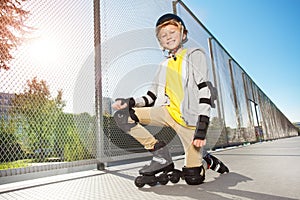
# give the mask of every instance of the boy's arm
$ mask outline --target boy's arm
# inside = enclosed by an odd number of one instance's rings
[[[195,81],[198,87],[199,91],[198,90],[200,99],[199,98],[199,104],[199,114],[193,141],[193,143],[196,147],[200,147],[205,145],[206,141],[207,140],[205,140],[209,124],[210,118],[211,101],[210,100],[211,94],[207,84],[206,84],[208,80],[208,68],[206,56],[204,51],[199,49],[198,49],[191,54],[191,59],[194,75]]]
[[[134,99],[135,103],[135,107],[150,107],[154,105],[155,101],[157,98],[155,94],[153,92],[149,91],[148,91],[146,95],[141,97],[137,98]]]
[[[117,110],[125,109],[127,106],[130,109],[134,107],[150,107],[154,105],[156,99],[156,95],[150,91],[148,91],[146,95],[138,98],[131,97],[129,98],[117,98],[113,104],[112,105],[113,108]]]

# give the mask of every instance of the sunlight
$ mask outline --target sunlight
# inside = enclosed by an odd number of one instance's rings
[[[53,41],[47,38],[37,38],[39,39],[32,40],[32,41],[29,45],[29,53],[32,60],[35,64],[41,65],[45,65],[50,64],[56,61],[58,57],[56,43],[55,45],[55,41]]]

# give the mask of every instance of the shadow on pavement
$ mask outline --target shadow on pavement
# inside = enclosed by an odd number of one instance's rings
[[[230,172],[230,173],[218,176],[215,180],[196,186],[188,185],[184,182],[180,182],[173,185],[169,183],[169,184],[163,186],[147,187],[138,189],[141,191],[148,192],[153,192],[160,195],[174,196],[183,197],[187,197],[204,200],[207,199],[221,200],[228,199],[246,199],[269,200],[274,200],[278,199],[283,200],[295,200],[295,199],[278,196],[273,195],[254,192],[242,190],[231,188],[242,182],[252,181],[252,179],[234,172]]]

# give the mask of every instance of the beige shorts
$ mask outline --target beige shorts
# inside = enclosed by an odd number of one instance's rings
[[[198,167],[202,165],[202,149],[195,147],[192,143],[194,135],[194,130],[184,127],[177,123],[170,115],[167,110],[165,106],[159,107],[150,107],[134,108],[136,114],[139,120],[139,124],[131,129],[128,133],[132,136],[138,141],[147,149],[153,149],[155,144],[157,143],[157,139],[145,128],[141,125],[150,125],[162,127],[165,126],[171,127],[175,130],[179,137],[183,146],[185,153],[185,167]]]

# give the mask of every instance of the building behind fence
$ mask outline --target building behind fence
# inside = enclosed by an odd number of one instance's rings
[[[185,5],[182,1],[160,0],[145,1],[139,0],[124,0],[121,4],[106,0],[76,1],[43,0],[29,3],[23,6],[31,13],[27,24],[34,28],[26,41],[15,53],[15,59],[11,61],[12,69],[0,71],[0,112],[1,122],[0,177],[86,165],[104,163],[147,156],[148,154],[138,142],[118,129],[112,117],[111,104],[116,97],[140,96],[145,93],[163,56],[155,37],[154,26],[157,18],[167,12],[175,13],[182,17],[189,31],[186,47],[200,47],[205,50],[209,63],[211,82],[218,88],[218,99],[212,113],[207,142],[207,148],[212,149],[276,139],[298,135],[297,129],[284,115],[226,50]],[[180,141],[173,129],[145,126],[157,137],[167,142],[173,154],[184,153]]]

